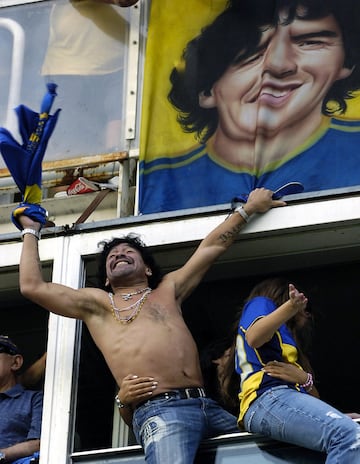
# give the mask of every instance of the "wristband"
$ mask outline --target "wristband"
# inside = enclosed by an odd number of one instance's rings
[[[118,395],[116,395],[115,398],[116,403],[118,408],[120,409],[125,408],[130,408],[130,405],[122,403]]]
[[[235,212],[239,213],[240,215],[246,223],[249,221],[250,217],[246,212],[244,209],[244,207],[242,205],[235,208],[234,211]]]
[[[307,379],[305,383],[300,385],[300,387],[304,388],[308,392],[312,390],[313,384],[313,377],[311,373],[307,373]]]
[[[40,237],[40,232],[37,231],[33,229],[29,228],[22,229],[21,236],[24,237],[24,235],[29,234],[34,235],[38,240],[42,237]]]

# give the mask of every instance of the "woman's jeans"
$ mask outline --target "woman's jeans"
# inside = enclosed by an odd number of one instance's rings
[[[326,464],[360,464],[360,426],[350,418],[324,402],[308,394],[302,393],[285,386],[279,386],[265,392],[251,404],[244,418],[244,426],[247,431],[264,435],[280,441],[291,443],[310,449],[327,453]]]
[[[143,404],[135,410],[133,418],[133,429],[137,440],[144,450],[146,462],[152,464],[192,464],[196,455],[201,440],[222,434],[239,432],[237,425],[237,418],[220,407],[218,403],[208,398],[179,399],[175,397],[167,399],[154,399]]]

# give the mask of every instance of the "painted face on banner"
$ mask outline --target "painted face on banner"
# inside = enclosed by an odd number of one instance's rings
[[[200,95],[200,105],[206,108],[216,107],[219,114],[219,128],[228,138],[241,140],[254,137],[254,133],[270,137],[274,136],[285,129],[296,130],[302,125],[310,125],[314,129],[319,125],[321,118],[321,108],[324,97],[335,81],[348,77],[352,70],[344,67],[345,55],[340,28],[332,15],[317,20],[296,19],[288,24],[280,20],[276,28],[264,28],[259,46],[253,54],[230,66],[223,75],[214,85],[209,96]]]

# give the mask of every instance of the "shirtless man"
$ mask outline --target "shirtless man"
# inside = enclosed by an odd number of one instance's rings
[[[164,464],[170,461],[177,464],[191,464],[195,457],[198,446],[202,439],[224,433],[237,431],[236,418],[224,410],[214,401],[205,397],[197,347],[193,338],[182,317],[181,304],[200,282],[206,272],[216,259],[231,246],[249,216],[267,211],[272,207],[286,205],[282,200],[272,200],[272,191],[261,188],[250,193],[247,203],[232,214],[203,240],[195,252],[182,267],[164,276],[158,285],[152,283],[154,264],[145,247],[134,238],[128,237],[105,243],[102,255],[104,266],[104,285],[113,291],[109,294],[100,288],[85,288],[75,289],[58,284],[44,281],[39,264],[38,241],[36,236],[41,226],[26,216],[20,216],[24,240],[20,263],[20,289],[23,295],[39,305],[57,314],[82,320],[87,326],[94,341],[101,351],[118,385],[130,372],[139,376],[150,376],[157,380],[156,392],[149,401],[131,405],[133,409],[133,430],[138,441],[143,447],[148,463]]]

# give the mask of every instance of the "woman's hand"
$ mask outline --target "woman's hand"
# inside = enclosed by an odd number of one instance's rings
[[[297,310],[297,312],[305,311],[308,301],[307,297],[302,293],[297,290],[293,284],[289,284],[289,297],[293,308]]]
[[[307,373],[295,365],[288,363],[276,361],[270,361],[263,367],[263,371],[264,371],[269,375],[276,378],[280,379],[286,382],[294,383],[303,384],[307,381]]]
[[[128,374],[122,381],[118,395],[120,400],[124,405],[128,405],[132,407],[139,403],[148,399],[153,394],[154,390],[156,390],[158,383],[154,378],[150,377],[139,377],[132,374]]]
[[[307,382],[308,378],[308,374],[300,368],[295,365],[288,363],[276,361],[271,361],[264,366],[262,370],[272,377],[280,379],[286,382],[303,385]],[[310,394],[315,397],[320,398],[319,392],[315,386],[316,385],[312,385],[311,389],[307,391]]]

